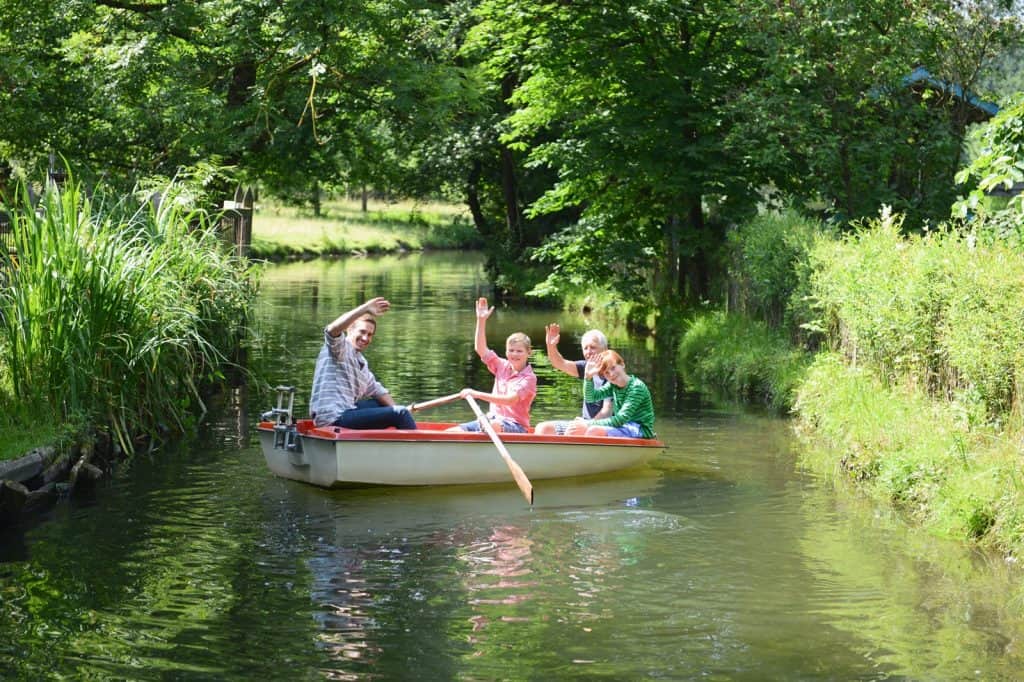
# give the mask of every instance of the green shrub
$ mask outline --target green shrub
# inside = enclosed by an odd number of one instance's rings
[[[835,242],[820,242],[811,253],[811,290],[821,315],[821,326],[829,331],[831,346],[841,350],[851,363],[872,368],[888,383],[911,381],[943,400],[968,395],[982,403],[989,420],[1004,421],[1018,408],[1024,353],[1024,255],[998,242],[981,243],[947,228],[921,236],[902,236],[899,217],[884,212],[880,219],[860,225],[855,233]]]
[[[732,297],[731,308],[757,319],[762,319],[774,327],[783,327],[795,334],[803,323],[810,319],[804,300],[809,272],[807,268],[808,254],[819,237],[826,233],[821,223],[806,217],[791,209],[783,212],[767,212],[759,214],[730,233],[728,239],[731,256],[730,277],[736,288]]]
[[[765,404],[780,412],[787,411],[791,406],[796,388],[802,378],[808,358],[801,350],[792,347],[782,333],[771,329],[764,323],[741,316],[717,312],[699,315],[689,322],[678,348],[678,365],[691,382],[702,388],[711,388],[732,398]]]

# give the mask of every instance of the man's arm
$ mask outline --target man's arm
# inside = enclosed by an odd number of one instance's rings
[[[560,339],[560,328],[557,323],[553,323],[545,327],[545,338],[547,354],[552,366],[561,371],[574,377],[579,377],[576,363],[565,359],[558,350],[557,345]]]
[[[326,326],[327,333],[333,337],[337,337],[343,334],[354,321],[363,314],[370,313],[376,315],[380,315],[388,311],[390,307],[390,303],[382,297],[377,297],[367,301],[361,305],[343,314]]]

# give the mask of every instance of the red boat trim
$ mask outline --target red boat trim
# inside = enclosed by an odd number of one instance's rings
[[[300,420],[296,422],[296,430],[302,436],[334,441],[438,442],[474,442],[489,441],[487,434],[459,431],[451,432],[445,431],[455,423],[420,422],[417,430],[380,429],[358,430],[332,426],[324,427],[314,427],[312,420]],[[548,444],[567,445],[571,444],[604,446],[664,448],[664,443],[658,440],[612,437],[567,436],[509,433],[500,433],[501,440],[511,445],[518,443],[527,444]],[[275,426],[273,422],[263,421],[258,426],[258,430],[273,431]]]

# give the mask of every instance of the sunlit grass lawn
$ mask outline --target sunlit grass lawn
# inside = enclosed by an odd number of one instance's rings
[[[253,223],[252,256],[271,258],[307,255],[390,252],[405,249],[458,249],[479,247],[479,239],[465,207],[443,203],[403,201],[395,202],[369,200],[365,213],[359,200],[335,199],[323,203],[320,216],[316,216],[311,209],[290,207],[270,202],[262,202],[255,211]]]

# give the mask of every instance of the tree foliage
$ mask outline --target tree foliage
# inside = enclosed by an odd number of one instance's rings
[[[569,283],[608,286],[630,297],[656,280],[664,285],[663,301],[678,298],[685,289],[699,297],[707,294],[710,251],[721,238],[704,218],[705,197],[724,199],[741,195],[756,179],[743,172],[743,162],[722,146],[723,132],[730,125],[721,108],[751,69],[735,3],[716,2],[699,5],[646,1],[627,4],[602,2],[577,4],[483,2],[478,33],[489,37],[487,66],[497,71],[518,67],[521,81],[509,100],[516,107],[507,119],[506,142],[527,154],[527,165],[555,169],[558,179],[531,208],[531,216],[576,207],[583,218],[538,254],[556,263],[553,286]],[[505,49],[492,46],[500,35]]]
[[[452,101],[460,98],[458,70],[441,54],[432,33],[444,24],[435,18],[436,3],[414,1],[359,4],[297,0],[269,4],[263,0],[209,0],[197,3],[45,0],[28,8],[9,3],[0,8],[0,47],[8,57],[0,75],[0,100],[13,115],[0,130],[2,155],[27,172],[37,172],[51,149],[109,179],[137,180],[141,175],[172,174],[203,159],[235,168],[239,177],[260,181],[286,192],[346,178],[386,185],[402,152],[403,127],[419,130],[446,125]]]
[[[972,215],[976,217],[982,232],[1011,240],[1019,247],[1024,247],[1024,192],[1020,192],[1024,184],[1024,96],[1018,96],[1017,100],[1010,103],[989,123],[976,129],[972,137],[980,152],[957,176],[958,182],[967,183],[970,188],[966,196],[954,205],[954,214],[965,218]]]
[[[983,114],[968,98],[979,87],[979,69],[1019,33],[1019,25],[994,12],[996,3],[952,3],[936,0],[908,5],[901,2],[847,3],[819,0],[795,5],[767,5],[751,16],[749,29],[763,58],[758,80],[739,97],[737,129],[751,144],[756,163],[772,175],[776,184],[802,200],[819,204],[827,214],[847,222],[875,214],[883,203],[906,215],[909,227],[944,219],[955,196],[953,177],[962,160],[961,150],[968,125]],[[920,66],[929,76],[911,78]]]
[[[412,196],[439,195],[465,202],[488,246],[491,275],[509,291],[533,287],[537,268],[551,276],[536,292],[557,292],[566,287],[600,287],[662,307],[719,297],[726,226],[754,211],[776,191],[841,222],[875,214],[883,202],[906,215],[912,229],[948,216],[966,132],[978,111],[963,94],[981,86],[986,67],[1020,41],[1020,0],[879,0],[869,3],[818,0],[790,3],[724,0],[561,3],[547,0],[407,0],[353,3],[330,0],[43,0],[0,4],[0,154],[3,185],[16,175],[38,179],[51,152],[61,153],[85,180],[91,173],[132,187],[141,177],[202,176],[212,195],[243,179],[294,201],[316,196],[321,188],[368,187]],[[928,80],[906,80],[916,67],[927,68]]]

